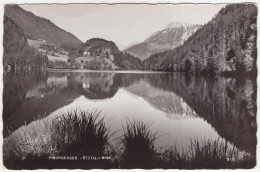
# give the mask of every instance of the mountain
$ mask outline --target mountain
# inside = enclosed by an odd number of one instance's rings
[[[4,16],[4,25],[3,46],[3,51],[4,49],[3,57],[3,64],[5,69],[25,69],[31,68],[29,69],[36,68],[46,68],[48,63],[48,58],[35,49],[29,46],[27,41],[27,37],[25,36],[23,31],[13,20],[6,16]]]
[[[134,41],[136,42],[133,42],[128,45],[124,47],[125,50],[139,43],[140,42]]]
[[[231,4],[220,10],[218,14],[209,22],[201,27],[180,46],[176,47],[174,50],[170,50],[154,54],[144,61],[144,68],[147,70],[180,71],[205,74],[209,75],[224,74],[256,74],[256,67],[257,49],[256,45],[257,31],[257,7],[253,4],[245,3],[243,4]]]
[[[72,44],[73,45],[80,45],[82,42],[76,37],[72,34],[60,28],[54,24],[49,20],[39,17],[30,12],[26,11],[17,5],[6,5],[5,8],[5,14],[9,17],[15,22],[23,29],[24,33],[28,39],[42,39],[49,43],[57,44],[68,43]]]
[[[77,67],[96,70],[110,70],[121,69],[125,70],[132,69],[142,69],[142,64],[141,60],[127,53],[123,52],[120,51],[114,42],[103,39],[98,38],[94,38],[87,41],[81,45],[81,46],[74,55],[74,57],[69,59],[71,65],[74,67],[79,68]]]
[[[140,80],[139,82],[135,82],[135,83],[125,88],[125,89],[134,94],[140,97],[141,97],[153,107],[165,113],[166,116],[170,119],[183,119],[194,118],[199,117],[194,112],[186,103],[182,98],[178,96],[173,92],[167,91],[153,86],[146,80]]]
[[[186,23],[175,22],[168,24],[166,28],[160,31],[154,33],[143,42],[140,43],[132,46],[124,50],[126,52],[143,60],[147,58],[151,55],[158,52],[165,50],[172,49],[180,45],[190,36],[201,26],[199,25],[188,24]]]

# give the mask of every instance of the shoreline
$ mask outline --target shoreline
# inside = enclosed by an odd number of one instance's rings
[[[189,73],[182,71],[162,71],[144,70],[97,70],[79,69],[54,69],[48,68],[46,69],[22,69],[8,70],[4,70],[4,72],[19,71],[41,71],[59,72],[63,72],[88,73],[123,73],[148,74],[156,74],[160,73],[171,74],[178,73],[196,76],[199,76],[207,78],[215,78],[219,77],[228,78],[238,78],[242,77],[249,78],[257,78],[257,75],[251,74],[253,75],[249,74],[240,75],[233,73],[232,75],[231,73],[227,74],[220,74],[216,75],[202,74]]]
[[[99,72],[106,73],[185,73],[183,72],[177,72],[161,71],[156,71],[148,70],[150,71],[136,70],[95,70],[79,69],[80,70],[76,69],[77,70],[71,69],[43,69],[48,71],[67,72],[76,72],[93,73],[101,73]]]

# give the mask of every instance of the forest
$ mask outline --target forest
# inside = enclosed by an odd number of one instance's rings
[[[172,50],[162,52],[152,55],[147,59],[143,63],[144,70],[182,71],[209,75],[224,74],[256,74],[257,72],[256,66],[257,50],[256,40],[257,36],[257,7],[253,4],[231,4],[220,10],[220,12],[209,22],[203,26],[196,32],[182,45]]]
[[[48,59],[46,55],[44,55],[28,45],[26,36],[24,34],[23,30],[14,22],[8,17],[4,15],[4,34],[3,43],[4,41],[3,47],[4,51],[3,58],[3,64],[5,69],[9,68],[10,69],[32,69],[47,68],[48,66]]]
[[[102,57],[106,58],[110,60],[118,67],[119,67],[118,70],[122,69],[123,70],[142,70],[142,61],[138,58],[131,55],[127,53],[123,52],[120,51],[114,42],[99,38],[92,38],[81,45],[80,48],[76,49],[71,48],[70,54],[68,55],[72,58],[69,59],[70,63],[71,63],[75,62],[75,58],[80,57],[85,55],[82,54],[86,51],[90,53],[90,56],[95,57]],[[96,60],[91,64],[91,69],[99,70],[104,68],[101,66],[104,66],[103,61],[97,60]]]

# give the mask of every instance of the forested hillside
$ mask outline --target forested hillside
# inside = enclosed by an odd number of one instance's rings
[[[208,74],[239,73],[256,74],[256,69],[257,47],[256,43],[257,33],[257,7],[253,4],[231,4],[220,10],[220,12],[209,22],[203,26],[189,38],[183,45],[178,47],[173,50],[166,51],[152,55],[148,59],[144,61],[144,69],[147,70],[183,71],[197,73]]]
[[[17,5],[6,5],[5,8],[5,14],[18,24],[24,31],[25,34],[27,38],[32,39],[42,39],[49,43],[58,44],[63,44],[70,45],[70,47],[74,47],[80,45],[82,42],[76,37],[72,34],[60,28],[54,24],[49,20],[39,17],[30,12],[26,11]]]
[[[8,17],[4,15],[4,28],[3,47],[4,51],[3,58],[3,63],[5,68],[17,69],[32,68],[47,68],[48,64],[48,60],[47,56],[43,55],[35,49],[31,47],[29,47],[27,43],[27,39],[22,29],[13,21]]]
[[[100,70],[108,70],[121,69],[125,70],[132,69],[142,69],[142,61],[139,59],[127,53],[121,52],[118,48],[114,42],[98,38],[94,38],[89,40],[82,44],[80,48],[69,55],[72,57],[69,60],[72,66],[76,63],[76,67],[78,63],[79,64],[84,68],[89,69]],[[77,60],[80,59],[80,61]]]

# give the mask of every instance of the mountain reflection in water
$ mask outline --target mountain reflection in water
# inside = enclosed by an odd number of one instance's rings
[[[204,78],[200,76],[186,75],[182,73],[138,73],[94,72],[75,72],[31,71],[17,71],[13,72],[4,73],[3,119],[4,123],[4,136],[7,136],[7,130],[16,130],[23,125],[52,114],[57,114],[64,111],[78,107],[85,110],[102,110],[102,113],[110,120],[109,124],[112,131],[116,131],[120,129],[127,119],[139,119],[152,124],[151,129],[160,133],[158,146],[170,146],[177,142],[181,148],[189,145],[189,140],[198,138],[215,139],[219,137],[223,138],[241,150],[255,154],[256,150],[256,80],[248,78],[239,79],[231,78],[224,78],[220,77],[216,79]]]

